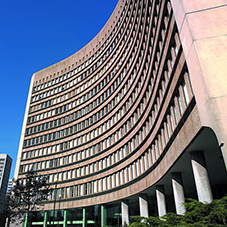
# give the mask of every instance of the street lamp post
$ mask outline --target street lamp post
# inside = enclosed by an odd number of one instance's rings
[[[62,195],[60,193],[59,198],[59,207],[58,211],[59,209],[58,213],[59,211],[59,215],[60,221],[62,216],[61,217],[62,214],[60,208],[60,206]]]
[[[54,204],[53,217],[53,225],[54,227],[55,215],[55,208],[56,198],[57,190],[56,192],[58,180],[57,177],[54,181],[55,185],[54,198]]]

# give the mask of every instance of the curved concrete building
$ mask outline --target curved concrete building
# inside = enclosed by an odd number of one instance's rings
[[[63,226],[117,226],[129,223],[132,216],[139,215],[147,217],[152,215],[161,216],[168,212],[184,213],[183,203],[185,198],[195,198],[203,202],[209,202],[226,194],[227,134],[227,71],[226,67],[227,39],[227,15],[226,2],[210,0],[195,2],[180,0],[120,0],[107,23],[95,38],[77,53],[62,61],[38,72],[32,76],[21,136],[15,173],[15,178],[23,179],[27,171],[31,169],[42,175],[49,175],[50,183],[55,188],[54,180],[58,179],[57,188],[53,197],[45,203],[43,211],[31,220],[33,226],[50,226],[51,224]]]

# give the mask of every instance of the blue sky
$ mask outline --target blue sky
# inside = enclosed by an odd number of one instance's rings
[[[1,11],[0,18],[0,70],[1,74],[0,91],[0,153],[5,153],[10,155],[13,161],[10,178],[13,178],[15,165],[26,103],[28,91],[32,74],[61,60],[71,55],[80,49],[85,45],[98,33],[108,20],[114,9],[118,0],[82,0],[84,1],[75,0],[0,0],[0,7]]]

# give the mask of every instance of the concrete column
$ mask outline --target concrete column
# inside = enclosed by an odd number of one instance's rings
[[[164,187],[163,185],[157,185],[156,188],[156,196],[157,200],[158,212],[159,217],[160,217],[166,214],[166,204],[165,200]]]
[[[48,211],[45,211],[44,216],[44,218],[43,227],[47,227],[47,223],[48,215]]]
[[[199,201],[205,203],[210,203],[213,199],[211,188],[209,180],[208,173],[206,166],[204,155],[203,151],[193,151],[195,152],[191,152],[191,160],[192,168],[194,176],[195,182],[198,198]]]
[[[139,201],[140,215],[141,217],[145,217],[148,218],[149,216],[148,208],[147,195],[140,195],[139,197]]]
[[[87,225],[86,214],[86,210],[87,209],[83,208],[83,216],[82,227],[86,227]]]
[[[172,178],[172,183],[174,198],[176,210],[177,215],[178,214],[184,214],[186,210],[183,204],[185,202],[185,198],[184,193],[182,179],[181,173],[177,172],[178,173],[173,173],[171,174]]]
[[[63,227],[67,227],[67,210],[64,210],[64,218]]]
[[[27,227],[28,225],[28,214],[26,212],[25,217],[25,219],[23,225],[23,227]]]
[[[122,226],[124,226],[125,222],[128,226],[129,224],[129,215],[128,202],[126,201],[122,201],[121,204],[122,221]]]
[[[106,209],[104,205],[101,205],[101,227],[105,227],[106,225]]]

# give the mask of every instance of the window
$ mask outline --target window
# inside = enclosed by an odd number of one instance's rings
[[[87,184],[84,184],[84,195],[87,195],[88,193],[88,189]]]
[[[182,87],[183,85],[183,90],[186,106],[189,102],[189,97],[187,87],[185,82],[184,80]]]
[[[67,187],[66,190],[65,198],[69,198],[70,192],[70,187]]]
[[[178,123],[177,110],[175,104],[173,104],[173,108],[174,116],[176,124]]]
[[[64,193],[65,195],[64,191],[65,191],[63,187],[61,190],[61,195],[63,200],[64,198]]]
[[[70,196],[71,198],[74,197],[74,186],[72,186],[70,192]]]
[[[177,98],[180,111],[180,115],[184,114],[183,113],[183,108],[180,94],[178,94]]]

